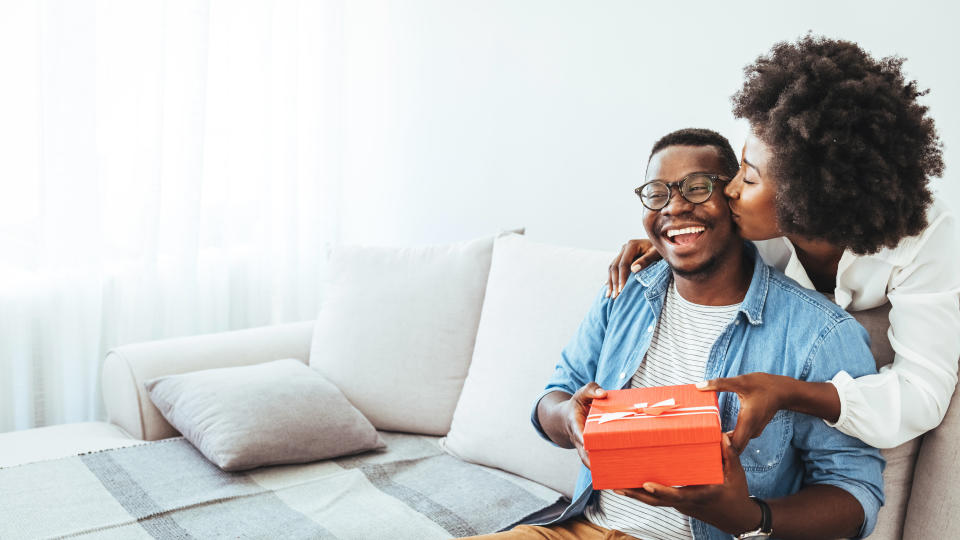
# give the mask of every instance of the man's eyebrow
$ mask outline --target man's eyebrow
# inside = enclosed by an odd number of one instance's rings
[[[759,174],[761,174],[758,168],[747,160],[744,156],[742,159],[743,164],[744,164],[752,168]]]
[[[673,180],[673,182],[677,182],[687,177],[692,175],[699,174],[714,175],[722,177],[726,177],[726,175],[720,172],[702,171],[697,171],[689,173],[680,179]],[[646,181],[649,182],[657,181],[665,183],[669,183],[672,182],[666,179],[658,178],[653,179]]]

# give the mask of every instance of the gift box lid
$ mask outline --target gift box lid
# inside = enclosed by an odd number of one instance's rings
[[[720,442],[722,437],[716,392],[699,391],[693,385],[607,390],[607,398],[593,400],[583,434],[585,447],[589,450],[597,450]]]

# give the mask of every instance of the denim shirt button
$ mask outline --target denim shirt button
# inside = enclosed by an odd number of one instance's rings
[[[654,325],[650,325],[647,330],[647,332],[652,332],[654,329]]]
[[[625,372],[621,372],[619,376],[620,380],[621,379],[625,378]]]

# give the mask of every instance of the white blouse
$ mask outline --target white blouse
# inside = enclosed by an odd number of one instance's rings
[[[903,240],[895,247],[870,255],[857,255],[845,250],[839,262],[834,297],[839,306],[851,312],[874,308],[890,302],[888,337],[894,352],[893,363],[880,369],[878,373],[854,379],[843,370],[830,381],[836,386],[841,402],[841,411],[837,422],[830,425],[875,447],[890,448],[910,440],[937,426],[942,421],[957,383],[958,360],[960,356],[960,234],[957,216],[940,201],[936,200],[928,211],[928,227],[918,235]],[[815,288],[797,257],[792,243],[783,237],[755,243],[764,260],[807,288]]]

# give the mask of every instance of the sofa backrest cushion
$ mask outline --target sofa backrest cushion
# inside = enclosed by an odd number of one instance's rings
[[[606,267],[613,258],[611,253],[545,245],[514,235],[498,238],[495,243],[486,294],[471,365],[454,416],[450,432],[442,442],[446,450],[461,459],[498,468],[531,479],[568,495],[572,494],[579,467],[579,458],[575,451],[558,448],[537,436],[529,420],[534,399],[541,393],[556,365],[562,349],[571,338],[602,285]]]
[[[361,247],[346,246],[335,249],[331,255],[329,277],[314,331],[310,354],[310,366],[331,380],[377,429],[437,435],[446,435],[471,358],[489,270],[493,237],[463,243],[407,248]]]
[[[923,436],[923,441],[917,460],[902,538],[960,538],[960,521],[954,513],[960,506],[960,488],[957,483],[960,478],[960,446],[957,442],[960,438],[960,392],[955,391],[944,419],[938,427]]]
[[[882,449],[881,452],[887,463],[883,474],[885,502],[878,515],[877,524],[870,538],[878,540],[898,540],[903,538],[903,529],[914,476],[914,470],[922,439],[917,438],[894,448]],[[893,362],[894,354],[888,335],[890,303],[887,303],[876,308],[850,313],[866,329],[870,337],[871,349],[878,369]]]

